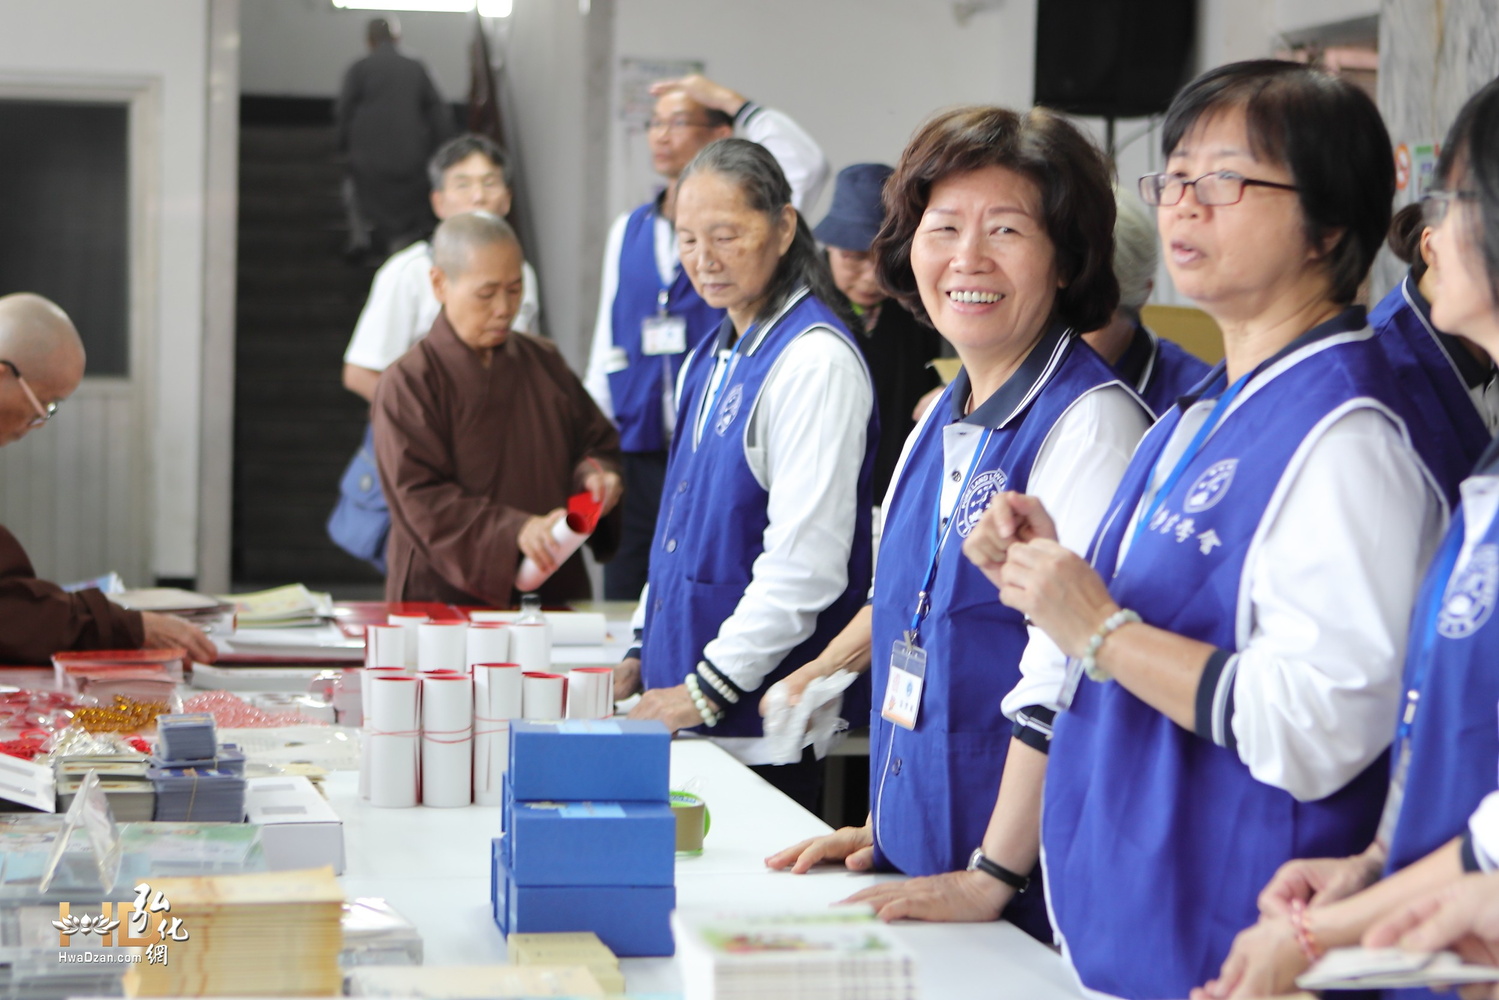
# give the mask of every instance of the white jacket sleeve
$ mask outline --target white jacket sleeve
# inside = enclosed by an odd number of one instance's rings
[[[614,417],[608,374],[608,362],[614,346],[612,323],[612,308],[618,289],[620,256],[628,212],[616,218],[607,235],[602,270],[601,288],[591,350],[584,380],[585,387],[602,412],[613,421]]]
[[[745,103],[736,116],[735,127],[736,135],[761,144],[776,158],[791,188],[793,205],[804,214],[815,204],[830,175],[830,166],[820,147],[806,131],[784,113],[751,102]]]

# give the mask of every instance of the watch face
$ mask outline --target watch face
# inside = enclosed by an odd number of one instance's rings
[[[983,855],[981,846],[974,850],[969,859],[967,870],[972,871],[977,869],[979,860]]]

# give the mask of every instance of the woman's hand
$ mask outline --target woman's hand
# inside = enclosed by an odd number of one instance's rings
[[[766,866],[775,870],[787,869],[796,874],[802,874],[818,863],[842,861],[847,869],[854,871],[868,871],[873,863],[873,839],[871,827],[867,824],[860,827],[845,827],[823,836],[805,840],[765,859]]]
[[[882,920],[910,919],[941,922],[972,922],[997,920],[1014,893],[1012,889],[991,876],[979,871],[961,871],[884,883],[864,889],[845,899],[842,903],[863,903],[872,906]]]
[[[641,687],[641,660],[637,657],[626,657],[614,669],[613,680],[614,698],[616,702],[625,700],[639,691]]]
[[[1092,638],[1106,619],[1119,610],[1102,579],[1088,562],[1052,539],[1039,538],[1010,546],[1000,573],[1000,601],[1021,612],[1048,635],[1067,656],[1076,658],[1084,655]]]
[[[1011,492],[1004,492],[995,495],[984,513],[963,544],[963,552],[997,587],[1001,585],[1000,571],[1012,546],[1039,538],[1057,539],[1056,527],[1040,500],[1033,496]]]
[[[781,688],[787,693],[787,705],[794,706],[798,704],[807,686],[817,679],[831,674],[836,668],[815,658],[769,687],[760,700],[759,711],[762,717],[768,715],[772,688]]]
[[[703,720],[685,684],[673,687],[652,689],[644,692],[640,700],[628,714],[629,719],[655,719],[663,722],[673,734],[679,729],[695,727],[702,724]]]
[[[1217,978],[1192,991],[1190,1000],[1238,1000],[1242,998],[1275,996],[1293,991],[1296,977],[1306,970],[1308,963],[1288,918],[1265,918],[1238,934]]]
[[[582,486],[599,506],[599,513],[601,517],[608,514],[618,503],[623,493],[623,483],[619,474],[597,466],[582,477]]]
[[[1403,907],[1370,928],[1361,942],[1371,948],[1398,946],[1411,951],[1430,952],[1451,948],[1467,962],[1499,966],[1499,874],[1477,874],[1466,876]],[[1462,997],[1499,995],[1499,991],[1486,986],[1471,993],[1465,989]]]
[[[1362,854],[1343,858],[1296,859],[1282,865],[1258,896],[1258,908],[1264,917],[1288,916],[1294,900],[1311,907],[1326,905],[1351,896],[1378,880],[1381,866],[1368,856]]]
[[[153,612],[141,612],[144,648],[180,647],[185,651],[191,662],[204,663],[214,663],[219,650],[201,628],[179,617]]]

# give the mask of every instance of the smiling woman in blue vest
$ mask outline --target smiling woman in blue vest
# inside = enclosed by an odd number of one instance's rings
[[[791,203],[791,189],[772,155],[757,143],[731,138],[710,143],[684,170],[678,182],[675,225],[684,269],[705,302],[728,313],[718,332],[690,354],[679,377],[677,422],[651,555],[641,645],[618,669],[615,692],[621,695],[644,681],[645,694],[630,714],[708,735],[805,806],[815,807],[820,784],[818,762],[808,753],[800,763],[770,766],[757,708],[762,688],[805,663],[845,626],[864,601],[871,577],[871,480],[878,429],[870,377],[844,318],[827,303],[843,302],[808,228]]]
[[[1042,862],[1052,914],[1067,957],[1086,988],[1123,997],[1182,996],[1217,973],[1238,928],[1254,921],[1258,891],[1286,860],[1352,854],[1370,843],[1384,798],[1411,600],[1446,520],[1442,491],[1413,447],[1402,412],[1407,389],[1396,382],[1354,297],[1387,228],[1394,179],[1390,144],[1373,102],[1352,84],[1296,64],[1260,60],[1217,68],[1188,85],[1172,104],[1162,130],[1167,171],[1142,178],[1141,194],[1154,207],[1174,286],[1212,316],[1224,333],[1226,360],[1144,436],[1091,550],[1091,564],[1056,542],[1052,519],[1036,498],[1005,495],[965,546],[1009,606],[1029,616],[1074,661],[1076,692],[1056,722],[1042,817]]]
[[[1426,575],[1413,616],[1404,683],[1407,692],[1396,727],[1388,796],[1378,834],[1361,855],[1298,860],[1284,865],[1260,895],[1261,920],[1240,934],[1218,978],[1197,995],[1209,998],[1286,992],[1314,957],[1329,948],[1356,945],[1373,923],[1423,894],[1452,884],[1466,871],[1493,870],[1499,858],[1494,770],[1499,754],[1494,708],[1499,701],[1499,626],[1493,619],[1499,580],[1499,451],[1491,444],[1461,487],[1462,503]],[[1422,199],[1422,251],[1431,268],[1394,292],[1426,321],[1485,349],[1485,360],[1499,353],[1499,134],[1499,82],[1483,88],[1461,111],[1442,149],[1435,190]],[[1432,366],[1455,394],[1454,405],[1472,408],[1455,369]],[[1428,328],[1381,331],[1380,337],[1423,336],[1442,349]],[[1387,991],[1389,998],[1436,1000],[1432,990]],[[1394,945],[1397,930],[1375,931],[1370,944]],[[1452,440],[1465,444],[1458,427],[1447,431]],[[1467,350],[1454,335],[1448,347]]]
[[[1050,940],[1041,888],[1026,886],[1036,862],[1034,839],[1011,837],[1012,826],[1035,828],[1050,729],[1065,660],[1052,642],[994,599],[994,588],[958,551],[993,496],[1006,489],[1040,494],[1058,514],[1062,542],[1085,549],[1150,418],[1141,402],[1078,334],[1109,322],[1120,292],[1111,264],[1114,205],[1108,164],[1099,150],[1063,117],[1040,108],[1021,115],[998,107],[972,107],[941,114],[917,132],[885,190],[886,218],[874,245],[882,284],[954,345],[964,368],[911,434],[887,497],[873,600],[827,650],[787,683],[799,692],[813,677],[842,668],[872,671],[870,818],[865,825],[801,843],[767,859],[769,866],[803,872],[819,861],[843,861],[849,869],[892,868],[956,887],[966,904],[953,919],[996,919],[1002,912],[1032,934]],[[929,879],[883,885],[877,900],[885,917],[927,915],[914,901],[929,889]]]

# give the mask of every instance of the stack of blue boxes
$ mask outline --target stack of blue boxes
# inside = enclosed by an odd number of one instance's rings
[[[502,934],[592,931],[618,956],[665,956],[674,953],[669,917],[674,907],[675,820],[668,800],[670,735],[660,722],[609,719],[511,723],[509,766],[502,799],[504,836],[493,840],[492,887],[493,914]]]

